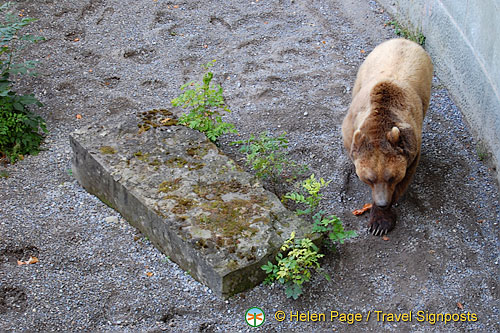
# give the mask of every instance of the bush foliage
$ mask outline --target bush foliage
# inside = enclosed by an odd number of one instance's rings
[[[214,143],[220,135],[230,132],[237,133],[233,124],[227,123],[222,120],[223,113],[231,113],[224,100],[222,87],[211,83],[214,74],[208,70],[216,62],[214,61],[204,65],[205,71],[202,82],[189,82],[181,86],[182,94],[170,101],[174,107],[180,107],[188,109],[188,112],[182,115],[179,119],[180,123],[198,131],[203,132]]]
[[[6,11],[10,8],[10,3],[6,3],[0,6],[0,11],[3,15],[3,19],[0,23],[0,155],[8,159],[12,163],[26,154],[38,154],[39,146],[43,138],[41,132],[47,132],[45,121],[30,111],[29,105],[43,106],[32,94],[20,95],[13,90],[14,83],[11,76],[27,74],[34,74],[30,71],[35,65],[35,61],[16,62],[16,53],[28,43],[35,43],[44,39],[43,38],[19,32],[23,28],[36,20],[31,18],[21,18]]]

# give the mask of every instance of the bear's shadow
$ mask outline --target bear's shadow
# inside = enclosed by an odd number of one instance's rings
[[[464,183],[457,180],[466,178],[470,168],[463,160],[458,157],[451,156],[455,163],[451,164],[447,161],[434,157],[435,152],[422,152],[420,161],[413,179],[405,194],[401,197],[398,203],[398,207],[405,207],[405,211],[411,211],[414,215],[418,213],[427,216],[433,213],[440,213],[444,208],[451,203],[455,206],[465,210],[469,210],[469,206],[468,199],[463,196],[456,193],[466,193],[466,188],[462,189]]]

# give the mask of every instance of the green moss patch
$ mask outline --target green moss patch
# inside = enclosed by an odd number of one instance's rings
[[[259,231],[254,227],[249,226],[255,222],[254,217],[262,214],[262,208],[251,200],[234,199],[230,201],[212,201],[202,204],[201,207],[205,213],[198,218],[199,226],[214,232],[220,234],[225,238],[232,238],[240,235],[246,231],[251,235]]]
[[[146,162],[148,162],[150,154],[148,153],[144,153],[141,151],[137,151],[139,152],[134,153],[134,156],[141,161]]]
[[[100,149],[99,149],[102,154],[116,154],[116,149],[110,146],[101,146]]]
[[[187,166],[188,170],[198,170],[204,167],[206,165],[203,163],[196,163],[190,162],[185,159],[181,157],[175,157],[170,159],[165,162],[165,165],[171,168],[182,168],[186,166]]]
[[[153,109],[151,110],[142,112],[137,114],[137,117],[141,120],[138,124],[139,130],[139,134],[140,134],[153,128],[166,127],[170,126],[177,125],[178,121],[177,119],[171,111],[164,109]]]
[[[189,162],[184,159],[180,157],[176,157],[166,161],[165,163],[168,167],[175,168],[181,168],[185,166],[185,165]]]
[[[186,152],[188,155],[196,159],[199,159],[203,157],[208,153],[210,149],[209,147],[197,146],[196,147],[192,147],[187,149]]]
[[[204,167],[206,165],[203,163],[196,163],[192,164],[189,164],[188,166],[188,170],[198,170]]]
[[[176,195],[170,195],[166,197],[169,199],[173,200],[177,203],[176,204],[172,209],[172,213],[177,214],[177,215],[184,214],[189,210],[195,206],[196,202],[192,199],[187,198],[178,196]]]
[[[248,187],[244,186],[236,180],[232,179],[232,180],[227,182],[225,181],[217,182],[209,184],[198,184],[194,186],[193,190],[198,196],[207,200],[221,200],[221,196],[228,193],[239,193],[246,194],[250,190]]]
[[[161,162],[157,159],[155,159],[151,162],[149,162],[149,165],[156,166],[162,165],[161,164]]]
[[[160,184],[158,188],[158,192],[166,193],[171,192],[177,190],[180,186],[180,184],[181,178],[178,178],[172,181],[165,181]]]

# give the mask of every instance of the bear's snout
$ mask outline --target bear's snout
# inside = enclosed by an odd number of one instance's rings
[[[381,209],[386,209],[390,207],[392,196],[392,191],[390,191],[388,184],[384,183],[377,183],[373,185],[372,191],[372,195],[375,205]]]

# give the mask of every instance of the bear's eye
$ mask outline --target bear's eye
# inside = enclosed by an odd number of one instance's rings
[[[375,178],[373,177],[368,177],[365,179],[367,183],[372,185],[373,184],[375,183]]]

